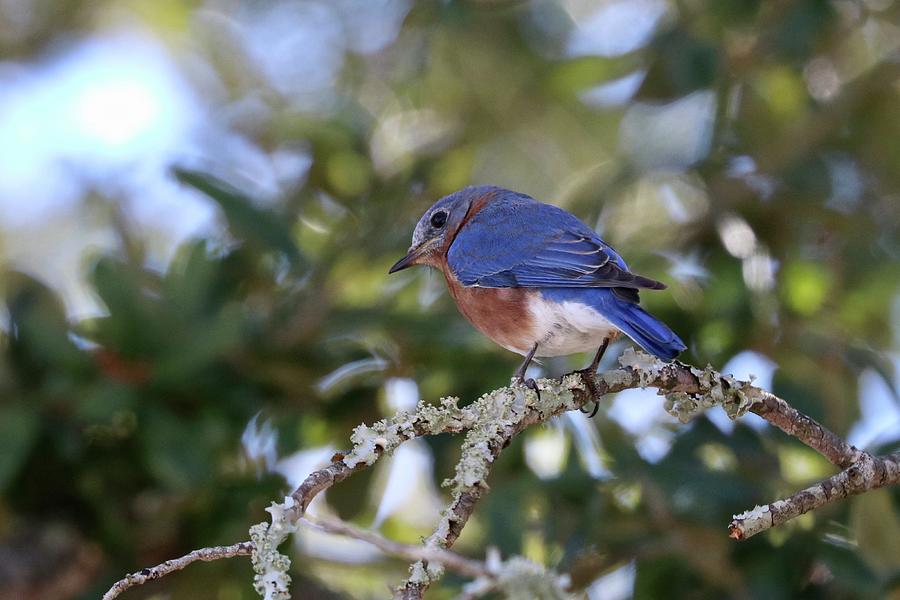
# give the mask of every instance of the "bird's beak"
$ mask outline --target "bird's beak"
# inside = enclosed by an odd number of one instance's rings
[[[429,240],[414,248],[410,248],[409,252],[389,269],[388,273],[391,274],[417,264],[419,259],[428,253],[435,240]]]

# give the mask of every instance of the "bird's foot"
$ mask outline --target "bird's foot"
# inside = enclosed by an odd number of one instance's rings
[[[576,371],[579,375],[587,388],[594,405],[591,410],[585,410],[584,406],[579,408],[580,412],[587,414],[589,419],[595,417],[599,409],[600,404],[599,399],[601,395],[594,381],[594,377],[596,374],[596,367],[592,365],[591,367]]]
[[[597,413],[599,409],[599,399],[601,395],[595,384],[594,379],[598,367],[607,349],[612,338],[606,337],[598,349],[591,363],[587,368],[577,371],[588,390],[594,403],[593,409],[587,417],[592,419]],[[582,406],[579,410],[585,414],[589,414]]]
[[[525,357],[524,360],[516,371],[513,376],[513,381],[515,385],[523,385],[535,392],[540,401],[540,392],[535,381],[531,378],[525,379],[525,373],[535,354],[538,348],[538,344],[536,341],[531,349]]]
[[[541,396],[540,391],[534,379],[530,378],[525,379],[524,377],[518,375],[514,377],[514,385],[521,385],[530,389],[534,391],[540,401]]]

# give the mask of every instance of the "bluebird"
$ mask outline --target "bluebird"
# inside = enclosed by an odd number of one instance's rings
[[[389,269],[390,274],[420,263],[440,270],[461,313],[475,327],[500,346],[526,357],[513,377],[534,388],[534,382],[523,378],[532,358],[560,356],[599,348],[586,372],[594,373],[610,341],[622,333],[648,352],[668,362],[686,348],[683,342],[671,329],[640,307],[638,289],[662,290],[665,284],[631,272],[620,255],[591,228],[567,211],[513,191],[494,186],[468,187],[438,200],[417,222],[409,252]]]

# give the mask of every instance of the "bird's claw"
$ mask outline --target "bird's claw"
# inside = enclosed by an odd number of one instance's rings
[[[577,371],[585,385],[587,387],[594,404],[593,409],[589,411],[585,410],[583,406],[579,408],[579,411],[591,418],[595,417],[599,410],[600,403],[599,402],[599,390],[597,390],[593,377],[596,374],[594,368],[582,369],[584,370]]]
[[[594,400],[594,406],[591,411],[585,410],[583,406],[579,408],[579,411],[583,413],[583,414],[587,414],[587,418],[592,418],[596,415],[599,410],[599,402],[596,400]]]

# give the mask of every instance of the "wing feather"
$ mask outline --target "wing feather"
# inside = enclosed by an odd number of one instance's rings
[[[459,231],[448,252],[449,267],[464,286],[495,287],[607,287],[617,289],[617,294],[630,301],[637,302],[637,289],[664,289],[665,284],[630,272],[623,259],[590,228],[568,212],[551,205],[540,203],[524,195],[510,193],[493,201],[472,217]]]

